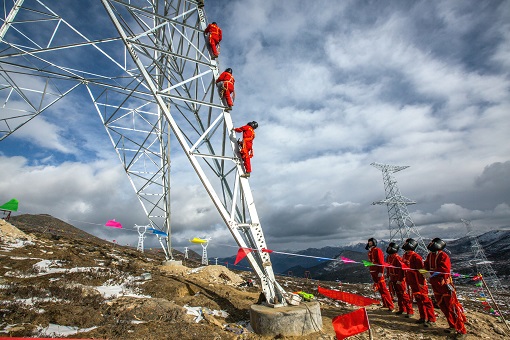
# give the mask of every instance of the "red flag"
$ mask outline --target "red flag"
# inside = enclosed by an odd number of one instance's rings
[[[261,250],[262,252],[271,253],[274,251],[269,249],[263,248]]]
[[[353,312],[337,316],[331,320],[338,340],[341,340],[368,330],[370,329],[368,319],[365,308],[361,308]]]
[[[318,292],[323,295],[327,297],[355,305],[362,307],[374,304],[380,304],[380,301],[375,299],[369,298],[359,295],[351,293],[335,290],[326,289],[319,286],[318,288]]]
[[[250,248],[241,248],[243,247],[239,248],[234,264],[235,265],[239,262],[245,257],[248,256],[246,255],[252,251],[252,249]]]

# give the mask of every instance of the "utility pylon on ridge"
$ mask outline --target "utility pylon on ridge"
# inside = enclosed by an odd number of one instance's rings
[[[141,226],[135,225],[135,229],[136,227],[139,235],[137,247],[137,251],[144,252],[144,241],[146,237],[145,234],[149,226]]]
[[[382,171],[386,199],[371,203],[374,205],[386,205],[388,210],[389,220],[390,242],[396,240],[400,240],[401,244],[408,238],[414,238],[418,243],[417,252],[421,253],[422,256],[428,254],[428,251],[423,239],[416,228],[406,206],[417,203],[401,195],[397,182],[392,174],[410,167],[408,166],[399,166],[383,164],[374,162],[371,165]]]
[[[503,292],[504,290],[500,280],[497,276],[496,271],[492,268],[491,263],[487,258],[484,250],[482,246],[479,242],[477,236],[473,234],[473,229],[469,220],[461,219],[465,226],[468,232],[467,234],[469,237],[471,242],[471,246],[473,253],[473,259],[469,262],[475,264],[477,272],[483,275],[485,281],[489,287],[494,288],[498,292]]]
[[[208,242],[200,243],[202,247],[202,257],[201,264],[206,265],[210,264],[209,263],[207,252],[207,248],[208,244],[211,239],[210,237],[208,238],[203,239],[207,241]]]
[[[170,135],[181,147],[239,247],[257,249],[246,256],[261,282],[262,290],[269,304],[285,305],[286,291],[276,282],[269,254],[261,251],[267,247],[248,179],[239,176],[244,172],[230,114],[221,102],[216,90],[215,81],[219,76],[218,61],[211,59],[203,31],[208,26],[202,0],[69,0],[64,3],[46,0],[5,0],[0,17],[0,99],[3,104],[0,110],[0,141],[43,112],[60,108],[65,111],[79,103],[79,112],[97,112],[117,153],[132,186],[152,227],[167,233],[168,252],[171,257],[170,202]]]

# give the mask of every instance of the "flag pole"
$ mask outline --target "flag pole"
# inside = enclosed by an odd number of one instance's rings
[[[499,313],[499,315],[501,318],[506,327],[510,330],[510,326],[509,326],[500,310],[498,305],[496,301],[493,297],[491,292],[488,287],[481,273],[478,274],[482,281],[494,304]]]
[[[367,308],[363,308],[365,313],[365,315],[368,325],[369,336],[369,340],[373,340],[372,329],[371,331],[370,323],[366,309]]]

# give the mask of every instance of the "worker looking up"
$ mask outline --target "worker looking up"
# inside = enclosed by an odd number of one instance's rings
[[[219,43],[221,42],[222,38],[222,31],[219,27],[216,22],[212,22],[212,23],[208,25],[204,32],[208,37],[211,50],[213,55],[212,54],[212,59],[218,58],[219,54]]]
[[[233,99],[235,99],[234,82],[235,82],[234,78],[232,74],[232,68],[227,68],[224,72],[220,74],[220,75],[216,81],[222,100],[225,99],[226,103],[225,103],[228,107],[227,111],[231,111],[233,104]]]
[[[424,269],[423,258],[414,250],[418,247],[418,242],[412,238],[408,238],[402,246],[402,248],[405,252],[402,258],[404,263],[410,268],[410,270],[406,270],[405,273],[407,283],[411,289],[413,296],[417,303],[419,314],[419,319],[415,322],[419,324],[424,324],[425,327],[432,327],[436,320],[434,308],[432,300],[428,296],[428,286],[424,276],[419,271],[420,269]]]
[[[467,331],[464,324],[466,320],[463,308],[457,298],[456,292],[451,275],[451,262],[449,256],[442,250],[446,247],[446,243],[441,238],[433,238],[426,248],[430,251],[424,263],[424,268],[429,272],[425,274],[429,281],[432,287],[436,301],[444,315],[450,327],[444,331],[448,333],[456,333],[456,339],[465,339]]]
[[[389,311],[392,312],[394,308],[394,304],[388,289],[385,282],[384,275],[384,257],[383,253],[381,249],[377,247],[377,240],[374,238],[370,238],[367,243],[365,249],[368,250],[368,260],[374,264],[369,267],[370,274],[374,283],[374,291],[378,291],[381,296],[383,308],[385,308]]]
[[[386,250],[387,256],[386,262],[391,265],[387,268],[387,272],[389,279],[389,284],[397,296],[398,304],[398,310],[396,314],[400,315],[401,314],[406,313],[406,317],[410,318],[414,313],[412,306],[412,302],[406,291],[405,273],[402,267],[403,260],[398,254],[399,246],[394,242],[390,242]]]
[[[234,128],[234,132],[243,133],[243,138],[242,142],[239,142],[240,148],[241,157],[244,163],[245,173],[242,177],[250,177],[251,169],[251,159],[253,156],[253,151],[252,147],[253,143],[253,139],[255,138],[255,132],[254,130],[258,127],[258,123],[255,121],[247,122],[247,125],[238,128]]]

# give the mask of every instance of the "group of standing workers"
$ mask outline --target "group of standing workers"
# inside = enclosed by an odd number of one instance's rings
[[[456,333],[456,339],[465,339],[467,332],[465,326],[466,318],[462,306],[457,297],[451,274],[451,262],[449,256],[443,251],[447,244],[440,238],[433,238],[426,248],[430,251],[425,260],[415,251],[418,245],[417,241],[411,238],[407,239],[401,248],[405,251],[402,257],[398,255],[399,246],[394,242],[389,243],[386,251],[388,255],[385,262],[382,250],[378,248],[376,239],[370,238],[366,245],[369,261],[373,263],[369,268],[371,276],[374,282],[374,289],[380,293],[383,307],[390,312],[394,312],[394,303],[390,290],[397,297],[398,309],[396,314],[411,318],[414,313],[412,303],[414,299],[418,308],[419,318],[415,323],[422,324],[426,327],[434,327],[436,320],[433,301],[429,298],[427,280],[431,285],[436,303],[444,314],[449,326],[445,333]],[[390,291],[386,284],[384,272],[386,267],[386,276],[389,280]]]
[[[241,176],[246,178],[250,177],[251,169],[251,159],[253,156],[253,140],[255,137],[255,130],[258,126],[257,121],[252,121],[243,126],[233,129],[233,131],[243,134],[243,140],[238,142],[241,156],[244,165],[245,171]],[[233,71],[230,67],[223,71],[216,80],[216,84],[218,88],[219,93],[224,105],[226,105],[226,111],[231,111],[234,104],[235,92]],[[208,25],[204,32],[208,38],[208,41],[210,46],[211,58],[214,59],[218,58],[220,49],[219,45],[222,40],[222,31],[215,21]]]

